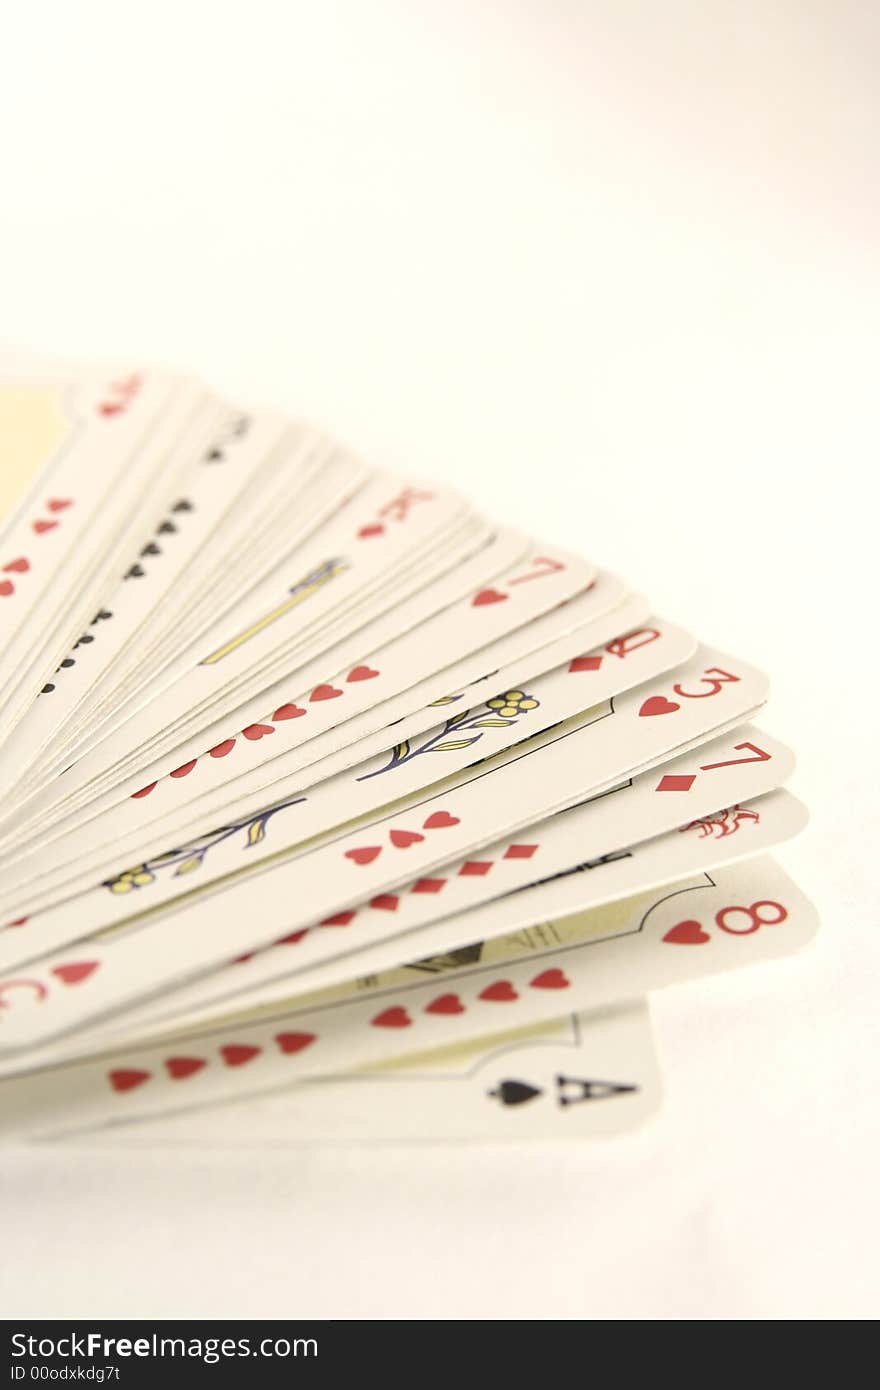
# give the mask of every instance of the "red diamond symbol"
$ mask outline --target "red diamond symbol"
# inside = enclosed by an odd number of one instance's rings
[[[508,847],[503,856],[506,859],[526,859],[531,858],[538,848],[537,844],[513,844]]]
[[[603,657],[600,655],[587,655],[574,658],[570,664],[568,672],[593,671],[598,670],[601,666]]]
[[[442,878],[424,878],[416,881],[413,885],[411,891],[417,893],[439,893],[445,884],[446,880]]]
[[[461,876],[482,876],[488,873],[492,866],[492,861],[466,861],[461,867],[457,873]]]
[[[681,775],[665,774],[655,788],[656,791],[688,791],[696,780],[696,775]]]

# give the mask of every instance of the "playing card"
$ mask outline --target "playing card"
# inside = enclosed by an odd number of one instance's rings
[[[6,447],[0,494],[4,559],[1,586],[3,632],[8,634],[32,612],[61,563],[82,540],[89,518],[100,508],[105,479],[96,460],[112,471],[121,471],[174,389],[172,380],[112,369],[83,370],[62,365],[45,365],[6,358],[0,362],[0,425]]]
[[[206,1021],[221,1008],[251,1009],[294,996],[300,990],[324,989],[354,974],[371,975],[394,968],[404,949],[425,958],[465,951],[477,932],[485,941],[537,921],[572,915],[662,884],[682,876],[716,868],[761,853],[800,832],[808,821],[806,807],[781,789],[729,807],[637,844],[582,860],[547,880],[535,882],[406,931],[405,935],[384,936],[356,950],[330,956],[322,963],[272,980],[270,984],[223,994],[218,990],[213,1002],[182,1012],[183,990],[168,1009],[136,1010],[124,1017],[129,1032],[157,1023],[191,1026]],[[299,944],[295,934],[269,949],[279,955],[287,947],[287,967],[291,965],[291,947]],[[219,976],[211,976],[191,989],[208,995],[210,984],[216,990]],[[260,960],[260,954],[231,964],[229,970]],[[103,1036],[112,1037],[109,1026]]]
[[[212,414],[204,415],[207,398],[200,388],[160,374],[129,373],[123,377],[88,377],[78,391],[60,391],[58,382],[25,388],[16,380],[4,410],[16,414],[15,449],[25,456],[24,470],[32,482],[31,495],[38,482],[46,497],[25,502],[7,532],[0,584],[0,737],[6,737],[90,618],[102,588],[119,563],[119,557],[140,535],[146,541],[153,512],[174,500],[169,494],[182,461],[176,447],[182,435],[208,424]],[[157,413],[162,405],[170,407],[157,423]],[[39,624],[29,621],[39,607]]]
[[[64,798],[68,805],[74,792],[114,768],[134,761],[131,747],[160,749],[173,744],[175,730],[184,731],[209,708],[228,709],[269,682],[282,665],[321,651],[341,629],[356,630],[373,610],[390,607],[392,591],[403,597],[421,587],[431,566],[431,545],[441,541],[465,509],[462,500],[449,492],[419,493],[384,474],[369,482],[300,553],[279,572],[275,570],[200,639],[196,656],[183,654],[169,669],[174,678],[136,717],[136,724],[124,719],[107,740],[76,764],[64,779]],[[382,503],[397,506],[394,523],[382,524],[381,542],[371,526],[357,526],[364,516],[383,511]],[[442,565],[449,568],[462,553],[460,547],[444,555]],[[463,540],[465,551],[487,534],[483,523],[472,539]]]
[[[242,491],[248,488],[287,427],[283,415],[267,415],[264,419],[226,418],[206,448],[196,451],[193,461],[180,477],[181,494],[113,592],[41,693],[16,732],[16,737],[0,748],[0,777],[11,787],[27,768],[30,792],[34,789],[34,765],[38,757],[50,766],[52,741],[60,743],[59,726],[66,734],[63,745],[69,759],[74,742],[69,734],[99,707],[101,689],[108,682],[117,693],[121,677],[120,660],[135,639],[140,656],[148,639],[149,623],[171,590],[179,592],[188,567],[205,549],[223,517]],[[227,470],[218,469],[217,452],[233,463]]]
[[[401,622],[405,628],[424,615],[456,598],[469,587],[472,578],[479,581],[487,571],[493,572],[497,566],[518,558],[528,549],[528,540],[512,532],[500,532],[493,536],[489,535],[471,558],[459,564],[454,574],[440,577],[423,589],[407,603],[399,605]],[[359,631],[366,640],[375,632],[381,639],[397,631],[389,614],[383,613]],[[322,653],[316,669],[326,674],[326,662],[334,659],[338,653],[342,660],[349,652],[344,644],[337,644]],[[27,822],[19,813],[14,827],[5,827],[5,842],[10,845],[22,839]],[[55,803],[52,799],[43,797],[40,803],[41,810],[53,812]],[[272,700],[271,692],[265,692],[264,700]],[[152,688],[156,691],[162,687],[153,681]],[[172,758],[165,770],[170,770],[174,763]],[[120,800],[126,793],[125,788],[120,794]],[[310,674],[306,667],[304,679]],[[67,792],[66,801],[72,798]]]
[[[384,1061],[539,1023],[568,1012],[604,1007],[654,988],[785,955],[805,945],[817,928],[816,912],[776,863],[763,855],[744,864],[695,876],[646,894],[473,947],[456,958],[415,962],[386,977],[352,984],[302,1001],[298,1008],[176,1036],[170,1035],[155,1043],[7,1078],[0,1086],[2,1135],[9,1138],[49,1134],[224,1100]],[[18,991],[38,995],[39,981],[18,984]]]
[[[105,820],[107,837],[115,829],[111,855],[102,859],[94,822],[65,841],[75,853],[76,870],[81,876],[90,865],[116,883],[129,868],[119,856],[140,851],[140,880],[157,884],[148,904],[152,907],[242,867],[242,843],[247,845],[247,869],[294,843],[316,836],[441,779],[448,781],[471,766],[477,746],[485,759],[511,748],[527,737],[551,728],[599,701],[604,700],[679,664],[695,649],[695,640],[681,630],[659,619],[541,676],[520,690],[504,690],[462,710],[462,699],[443,705],[448,717],[422,736],[398,742],[377,758],[304,791],[296,774],[271,788],[285,799],[263,807],[245,826],[237,819],[212,837],[168,851],[168,835],[180,831],[187,820],[169,818],[168,807],[179,801],[179,779],[170,776],[158,790],[158,819],[143,809],[147,799],[135,796]],[[102,883],[77,910],[106,925],[107,890]],[[218,780],[228,762],[206,758],[198,776]],[[283,812],[279,837],[266,835],[266,826]],[[153,859],[164,866],[161,881],[142,877],[152,871]],[[119,890],[115,890],[117,916],[125,915],[126,907]],[[308,818],[305,824],[291,817],[295,806]],[[192,864],[183,883],[178,867],[184,863]],[[153,842],[143,826],[157,825]],[[51,881],[61,882],[61,869],[54,869]],[[43,933],[50,926],[45,920],[35,928]],[[198,871],[198,884],[188,875]],[[66,913],[63,903],[54,916]],[[44,896],[50,885],[41,883]]]
[[[699,869],[707,869],[764,851],[799,832],[807,821],[805,807],[784,792],[766,792],[790,773],[791,753],[758,731],[746,727],[769,755],[765,762],[729,767],[724,786],[704,787],[705,801],[736,791],[740,800],[718,811],[701,811],[695,804],[694,819],[666,831],[676,814],[670,799],[654,795],[655,773],[645,774],[622,786],[483,849],[477,857],[454,861],[426,878],[416,878],[396,892],[380,894],[307,928],[288,931],[269,947],[236,957],[225,966],[162,999],[129,1011],[100,1030],[103,1036],[134,1033],[169,1019],[190,1026],[222,1008],[253,1008],[342,981],[353,973],[390,969],[403,953],[436,954],[465,947],[478,933],[485,939],[544,917],[568,915]],[[730,735],[703,746],[707,761],[737,750]]]
[[[129,1147],[278,1148],[320,1144],[373,1145],[392,1143],[494,1142],[612,1136],[641,1124],[659,1107],[661,1084],[646,1001],[570,1016],[541,1025],[379,1066],[366,1072],[348,1072],[226,1105],[211,1106],[67,1137],[69,1144]]]
[[[98,794],[102,785],[114,785],[122,776],[124,769],[111,767],[91,779],[89,770],[96,760],[106,759],[107,751],[106,746],[102,740],[100,747],[79,761],[78,765],[68,773],[63,785],[66,789],[59,803],[57,795],[39,798],[29,804],[29,820],[18,819],[18,829],[10,836],[13,841],[25,840],[29,825],[37,821],[44,826],[48,821],[55,820],[77,806],[84,805]],[[162,743],[169,745],[184,734],[186,723],[193,727],[202,719],[210,720],[209,707],[221,710],[233,705],[236,701],[235,684],[230,685],[225,682],[224,672],[218,670],[213,677],[215,687],[214,698],[204,706],[204,714],[190,710],[178,722],[177,733],[172,733],[171,727],[165,727],[162,735],[147,734],[147,744],[152,745],[154,753]],[[135,724],[139,727],[144,718],[148,723],[156,723],[156,710],[151,706],[135,716]],[[478,527],[467,543],[469,549],[485,536],[485,527]],[[147,745],[140,745],[137,757],[142,763],[147,757]],[[249,677],[253,685],[264,684],[253,670]],[[297,666],[288,650],[285,658],[291,668]],[[121,735],[126,739],[132,731],[122,727]],[[190,660],[186,658],[185,667],[189,674],[192,669]],[[325,638],[331,639],[331,628],[325,628]],[[159,691],[157,697],[160,702],[168,693]],[[282,656],[277,653],[274,658],[276,665]],[[303,650],[299,656],[307,656],[307,652]],[[448,563],[448,555],[443,563]],[[174,766],[175,758],[170,765]]]
[[[401,808],[286,863],[262,864],[221,892],[208,888],[169,918],[163,915],[88,950],[89,975],[72,992],[60,982],[72,961],[64,954],[46,957],[35,972],[41,1008],[6,1007],[0,1038],[0,1053],[35,1044],[157,990],[166,989],[228,959],[375,894],[394,889],[413,875],[428,876],[436,866],[575,803],[636,771],[655,764],[690,740],[704,741],[712,731],[746,715],[763,700],[766,686],[763,676],[739,662],[704,649],[680,669],[505,752],[454,780],[451,788],[414,793]],[[722,770],[666,774],[657,782],[658,791],[684,801],[697,782]],[[270,881],[259,886],[260,915],[244,906],[261,874]]]
[[[205,544],[165,602],[154,611],[150,625],[128,652],[128,662],[95,714],[97,719],[78,745],[79,755],[101,741],[108,718],[117,723],[123,706],[127,714],[148,702],[148,690],[153,694],[171,682],[174,673],[167,671],[176,657],[292,553],[364,485],[370,473],[360,461],[311,430],[293,430],[288,424],[278,445],[265,460],[255,481],[263,486],[247,486],[246,496],[238,495],[232,513]],[[238,474],[243,460],[261,448],[265,416],[239,418],[233,437],[208,450],[207,459],[212,466],[219,463]]]
[[[95,815],[61,823],[53,830],[41,821],[38,848],[18,857],[6,849],[1,911],[10,916],[20,915],[19,906],[28,882],[39,878],[39,893],[27,895],[28,911],[50,898],[54,884],[63,885],[68,895],[74,878],[79,883],[111,871],[128,844],[133,852],[151,852],[143,827],[155,822],[163,825],[159,842],[153,847],[156,852],[167,846],[167,835],[185,835],[191,822],[198,828],[200,816],[222,815],[230,797],[222,792],[239,766],[248,769],[247,791],[258,791],[274,773],[260,774],[260,767],[287,748],[287,762],[275,769],[272,795],[280,799],[299,789],[303,780],[297,774],[310,755],[297,755],[297,749],[325,729],[339,729],[339,706],[355,713],[376,704],[386,694],[418,676],[431,663],[462,644],[461,624],[474,610],[474,593],[418,624],[400,604],[389,622],[412,630],[363,662],[350,659],[332,682],[318,683],[294,700],[286,699],[264,719],[247,724],[237,740],[230,735],[200,747],[203,757],[167,767],[161,783],[136,779],[120,807],[111,794],[91,806],[94,813],[100,803],[104,813],[100,824]],[[475,646],[483,639],[491,641],[557,598],[563,578],[556,569],[547,573],[547,585],[521,589],[512,586],[516,602],[491,606],[484,618],[478,604],[479,626],[471,638]],[[473,574],[521,549],[524,542],[511,532],[499,535],[485,553],[459,568],[453,583],[457,588]],[[51,873],[46,874],[46,847],[63,835],[74,876],[56,854]],[[202,788],[202,802],[195,815],[183,809]],[[100,855],[101,845],[112,846],[112,858]],[[243,790],[239,784],[232,792],[238,805]],[[201,821],[203,829],[213,828],[211,820]],[[219,788],[222,794],[211,802],[211,793]]]

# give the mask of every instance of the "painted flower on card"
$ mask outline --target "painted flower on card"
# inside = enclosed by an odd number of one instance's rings
[[[453,716],[440,726],[419,739],[404,740],[382,755],[388,760],[356,780],[363,781],[390,771],[426,753],[461,752],[481,740],[485,729],[509,728],[522,716],[539,707],[540,701],[521,690],[510,690],[476,707]]]
[[[486,702],[487,708],[494,710],[502,717],[506,719],[512,719],[522,713],[537,707],[539,702],[522,691],[518,690],[506,691],[503,695],[491,699]]]
[[[280,812],[304,802],[306,797],[298,795],[229,825],[223,826],[181,847],[159,854],[147,861],[104,881],[103,885],[115,894],[124,894],[169,877],[178,877],[196,872],[214,849],[223,844],[239,842],[241,848],[248,849],[261,844],[267,836],[267,827],[271,819]]]
[[[115,878],[108,881],[106,885],[112,892],[117,894],[126,893],[150,884],[154,881],[155,876],[145,864],[141,864],[132,869],[122,872]]]

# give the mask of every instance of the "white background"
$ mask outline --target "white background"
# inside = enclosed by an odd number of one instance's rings
[[[2,1153],[0,1308],[5,1316],[217,1316],[680,1318],[848,1318],[877,1314],[877,738],[877,628],[878,96],[880,12],[872,0],[373,0],[39,4],[8,10],[0,65],[2,334],[10,345],[78,356],[132,354],[195,369],[240,399],[278,403],[326,422],[374,461],[456,481],[495,515],[587,552],[653,594],[657,609],[772,673],[774,695],[763,723],[800,751],[794,789],[813,807],[812,830],[780,856],[819,905],[825,926],[804,957],[657,996],[653,1010],[668,1092],[663,1115],[634,1137],[594,1145],[436,1150],[184,1153],[38,1149]]]

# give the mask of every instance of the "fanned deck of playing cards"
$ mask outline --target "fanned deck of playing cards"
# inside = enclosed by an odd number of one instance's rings
[[[0,359],[0,864],[0,1135],[13,1140],[88,1136],[111,1124],[116,1142],[288,1144],[603,1135],[633,1126],[659,1104],[659,1082],[644,994],[657,987],[794,952],[816,931],[816,912],[766,852],[805,826],[806,810],[783,786],[794,764],[790,750],[753,721],[767,699],[767,679],[737,656],[707,648],[590,559],[492,522],[443,485],[370,467],[318,430],[270,412],[240,413],[194,381],[165,373]]]

